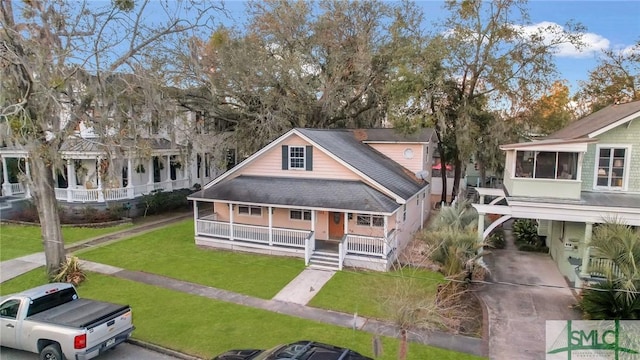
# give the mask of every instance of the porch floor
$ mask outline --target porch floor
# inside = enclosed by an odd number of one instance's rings
[[[315,246],[316,250],[338,253],[339,249],[339,241],[337,240],[320,240],[316,239]]]

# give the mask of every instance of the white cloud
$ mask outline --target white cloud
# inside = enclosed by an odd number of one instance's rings
[[[601,35],[587,32],[588,33],[582,33],[582,42],[585,44],[579,49],[569,43],[564,43],[555,47],[555,55],[559,57],[567,57],[578,58],[591,57],[610,47],[610,41]],[[536,24],[521,27],[525,34],[529,34],[540,33],[544,38],[546,43],[550,43],[557,34],[563,32],[564,30],[562,26],[553,22],[544,21]]]

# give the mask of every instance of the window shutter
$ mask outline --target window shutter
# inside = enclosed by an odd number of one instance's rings
[[[305,160],[306,166],[306,171],[312,171],[313,169],[313,146],[306,146],[305,154],[306,156],[306,162]]]
[[[282,170],[288,170],[288,152],[289,150],[287,145],[282,145]]]

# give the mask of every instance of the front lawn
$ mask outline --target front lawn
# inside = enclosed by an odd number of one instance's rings
[[[198,248],[194,241],[194,220],[188,220],[96,249],[80,252],[76,255],[82,259],[119,267],[130,270],[144,271],[194,283],[223,289],[269,300],[275,295],[304,269],[304,259],[271,256]]]
[[[282,343],[303,339],[322,341],[351,348],[371,357],[372,334],[325,324],[266,311],[223,302],[94,273],[89,273],[89,278],[78,289],[81,296],[94,299],[132,305],[136,329],[133,336],[138,339],[204,358],[210,358],[217,354],[232,348],[266,348]],[[408,350],[407,360],[443,359],[452,359],[469,360],[482,358],[466,354],[410,343]],[[43,268],[40,268],[0,285],[0,295],[15,292],[45,283],[46,279]],[[383,354],[378,360],[396,360],[399,341],[392,338],[382,338]]]
[[[24,225],[0,224],[0,261],[3,261],[35,253],[44,251],[42,241],[40,225]],[[131,228],[132,224],[125,224],[116,226],[100,228],[72,227],[62,227],[62,234],[66,245],[70,244],[107,234]]]
[[[310,301],[309,306],[349,313],[356,313],[361,316],[375,318],[392,321],[394,304],[388,300],[402,296],[407,296],[407,290],[411,289],[411,296],[420,296],[426,298],[433,298],[439,284],[444,283],[444,278],[440,273],[419,269],[406,268],[386,273],[369,271],[344,270],[336,273],[327,284],[325,284],[315,297]]]

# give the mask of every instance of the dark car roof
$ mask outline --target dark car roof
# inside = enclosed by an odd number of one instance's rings
[[[306,340],[288,344],[278,347],[274,355],[282,354],[283,351],[290,347],[298,345],[303,347],[298,353],[281,357],[269,357],[268,359],[306,360],[374,360],[371,358],[360,354],[352,350],[345,348],[328,344]],[[261,351],[253,350],[230,350],[214,358],[214,360],[249,360],[254,358]]]

